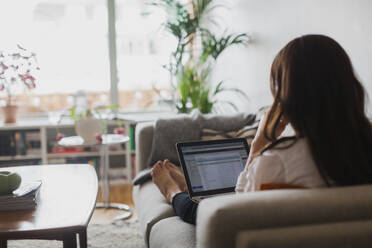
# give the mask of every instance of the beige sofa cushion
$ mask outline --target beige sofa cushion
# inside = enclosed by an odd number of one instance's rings
[[[150,239],[151,248],[195,248],[196,246],[195,230],[195,226],[184,222],[177,216],[164,219],[156,223],[151,230]]]
[[[174,212],[172,207],[170,204],[166,203],[165,199],[156,186],[152,181],[150,181],[140,186],[135,186],[133,189],[133,197],[137,212],[142,233],[148,245],[149,236],[151,229],[155,223],[167,217],[174,216]]]
[[[372,220],[368,221],[358,221],[320,224],[304,226],[298,226],[292,227],[245,231],[238,234],[236,244],[236,248],[276,248],[280,247],[293,248],[328,248],[332,247],[343,248],[351,248],[355,247],[362,248],[368,248],[372,246]]]
[[[372,219],[372,185],[365,186],[343,187],[327,189],[283,190],[262,191],[236,195],[215,197],[203,200],[200,204],[198,209],[197,224],[197,233],[198,247],[208,248],[211,247],[215,248],[232,246],[234,247],[235,238],[238,232],[242,230],[254,230],[268,228],[274,228],[304,225],[310,225],[334,222],[342,222],[359,220]]]

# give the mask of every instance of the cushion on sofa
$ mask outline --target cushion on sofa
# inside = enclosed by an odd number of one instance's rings
[[[197,110],[195,110],[188,115],[180,115],[176,117],[163,119],[158,119],[155,124],[152,146],[152,150],[147,164],[150,168],[159,160],[169,159],[173,164],[179,165],[178,157],[175,145],[178,142],[191,141],[200,140],[201,129],[209,129],[226,132],[240,129],[247,125],[251,125],[255,122],[256,116],[255,114],[250,114],[242,113],[230,115],[221,115],[211,114],[203,115]]]
[[[222,139],[241,138],[245,138],[249,146],[252,142],[253,138],[254,138],[258,128],[258,122],[251,125],[248,125],[238,130],[234,131],[227,131],[229,132],[220,131],[212,129],[203,128],[201,132],[201,140],[205,141],[212,140]]]
[[[139,186],[135,186],[133,189],[133,198],[136,208],[138,215],[141,231],[144,237],[146,242],[148,242],[151,229],[157,222],[167,217],[174,216],[174,212],[172,206],[166,202],[164,196],[160,192],[156,186],[151,180]]]
[[[215,248],[231,246],[234,246],[234,240],[239,230],[254,230],[266,228],[273,228],[286,227],[300,225],[310,225],[334,222],[342,222],[359,220],[372,219],[372,185],[366,185],[362,186],[343,187],[324,189],[308,189],[274,190],[254,192],[228,196],[222,196],[210,198],[201,201],[198,209],[197,226],[197,233],[198,245],[207,248],[211,247]]]
[[[229,114],[200,114],[200,111],[192,114],[197,117],[198,122],[201,129],[210,129],[219,131],[226,132],[237,130],[242,128],[247,125],[253,125],[256,121],[256,117],[260,115],[260,113],[256,114],[241,113]]]
[[[200,136],[200,131],[199,124],[197,121],[197,116],[191,115],[181,115],[176,117],[168,119],[158,119],[155,124],[152,145],[151,144],[152,150],[147,163],[149,167],[152,167],[157,161],[167,159],[174,164],[179,165],[178,157],[175,145],[178,142],[183,141],[187,141],[198,140]]]
[[[275,248],[279,247],[294,248],[327,248],[331,247],[344,248],[358,247],[359,248],[367,248],[371,247],[372,241],[372,220],[367,221],[359,221],[341,222],[289,227],[281,228],[273,228],[258,230],[252,230],[240,232],[237,236],[236,248],[243,248],[247,247],[252,248]]]
[[[151,230],[150,239],[151,248],[195,248],[196,246],[195,230],[195,226],[184,222],[178,217],[176,216],[164,219],[156,223]]]

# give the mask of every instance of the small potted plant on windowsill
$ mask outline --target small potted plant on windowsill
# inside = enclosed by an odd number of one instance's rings
[[[18,106],[14,102],[14,95],[21,92],[25,88],[29,90],[36,88],[34,73],[39,70],[36,59],[36,54],[27,50],[19,45],[17,45],[17,48],[13,51],[8,52],[4,51],[0,51],[0,92],[3,92],[5,95],[5,101],[6,103],[4,107],[2,107],[4,115],[4,123],[16,123],[16,113]]]

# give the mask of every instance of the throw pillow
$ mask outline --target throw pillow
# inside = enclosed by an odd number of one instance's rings
[[[201,133],[201,140],[215,140],[219,139],[240,138],[245,138],[247,141],[248,145],[250,145],[257,131],[258,126],[258,122],[257,122],[252,125],[248,126],[247,126],[235,131],[231,131],[227,132],[204,128]]]
[[[228,132],[240,129],[247,125],[253,125],[256,121],[256,114],[238,113],[236,114],[230,114],[226,115],[218,114],[199,114],[198,120],[201,129],[208,129],[225,132]]]
[[[155,124],[154,129],[154,133],[152,146],[152,150],[147,164],[150,168],[158,161],[167,159],[174,164],[179,165],[179,162],[176,147],[177,142],[189,141],[198,140],[200,137],[200,132],[199,123],[194,119],[198,117],[194,115],[181,115],[173,118],[163,119],[158,119]]]
[[[255,114],[240,113],[231,115],[224,115],[212,114],[202,115],[198,110],[194,110],[188,115],[180,115],[176,117],[164,119],[158,119],[155,124],[154,130],[154,134],[151,153],[147,164],[151,168],[157,161],[167,159],[174,164],[179,165],[178,157],[175,145],[178,142],[196,141],[201,139],[201,131],[204,129],[212,129],[217,131],[228,132],[232,130],[236,130],[255,122],[256,116]]]

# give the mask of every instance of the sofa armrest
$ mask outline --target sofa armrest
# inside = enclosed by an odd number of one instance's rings
[[[247,231],[239,232],[236,243],[236,248],[243,248],[247,247],[252,248],[275,248],[279,247],[294,248],[302,247],[303,248],[325,248],[334,247],[343,248],[350,247],[367,248],[371,247],[372,241],[372,220],[368,220],[366,221],[359,221],[343,222],[308,225],[280,228],[274,228],[252,231]]]
[[[235,247],[235,243],[238,232],[245,230],[259,230],[269,228],[275,228],[314,224],[351,221],[367,219],[372,219],[372,185],[363,186],[345,187],[323,189],[309,189],[277,190],[253,192],[244,194],[230,195],[209,198],[201,201],[198,209],[197,218],[197,243],[198,247],[212,247],[216,248],[223,247]]]
[[[136,174],[142,170],[146,168],[148,168],[147,162],[149,157],[151,153],[153,139],[154,127],[154,123],[152,122],[144,122],[146,123],[141,123],[137,124],[136,129],[135,135],[136,153]]]

